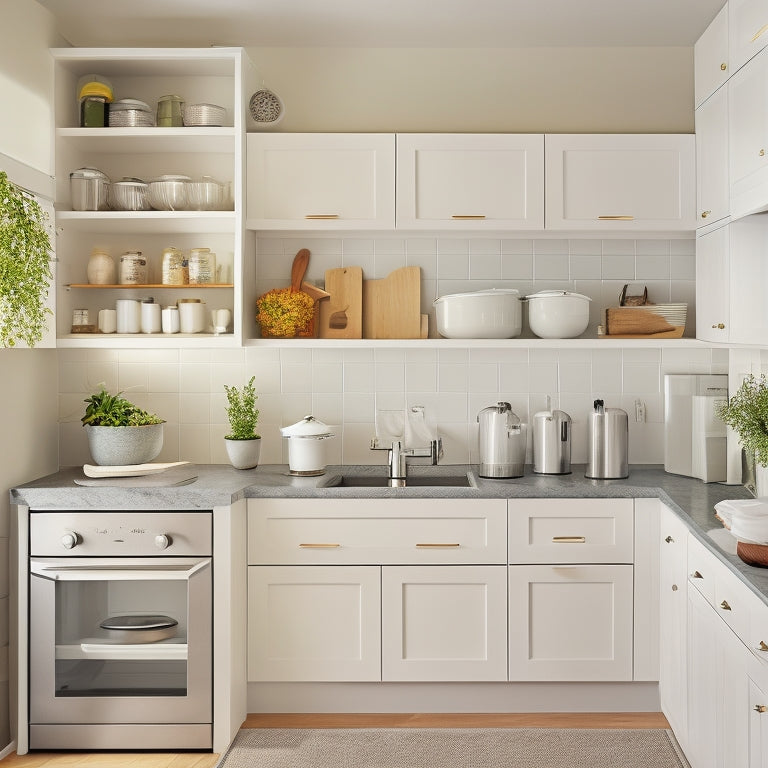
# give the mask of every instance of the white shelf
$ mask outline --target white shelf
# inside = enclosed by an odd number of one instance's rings
[[[57,339],[57,348],[81,348],[85,347],[119,349],[125,348],[146,350],[155,348],[168,349],[183,347],[200,348],[230,348],[239,346],[235,339],[235,335],[231,333],[218,335],[202,333],[192,334],[165,334],[161,333],[151,334],[109,334],[96,333],[92,334],[70,334],[60,335]]]
[[[542,349],[585,349],[650,348],[657,349],[680,348],[710,348],[712,344],[691,338],[675,339],[609,339],[605,338],[553,339],[526,338],[522,339],[352,339],[309,339],[303,338],[281,339],[268,339],[255,338],[244,341],[245,346],[286,348],[292,346],[300,348],[394,348],[417,349],[519,349],[523,348]]]
[[[112,154],[137,153],[161,154],[187,152],[226,153],[234,152],[236,133],[234,127],[183,127],[177,128],[138,127],[134,128],[58,128],[56,132],[57,139],[67,141],[71,145],[93,153],[108,153]]]
[[[95,639],[84,639],[80,644],[64,645],[56,645],[55,659],[70,660],[135,660],[139,661],[158,660],[186,660],[188,656],[188,645],[184,642],[179,642],[179,638],[173,638],[173,642],[160,641],[155,643],[139,644],[117,644],[109,643]]]
[[[74,211],[61,210],[56,213],[57,226],[67,231],[118,234],[128,233],[157,234],[172,234],[231,233],[236,225],[235,211]]]

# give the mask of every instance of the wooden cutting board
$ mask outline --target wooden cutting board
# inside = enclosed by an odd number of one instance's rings
[[[374,339],[400,339],[421,338],[422,321],[420,307],[421,273],[419,267],[403,267],[392,272],[381,280],[363,280],[363,337]]]
[[[357,339],[362,338],[363,316],[363,283],[362,266],[331,269],[325,271],[325,290],[329,295],[329,300],[322,303],[320,307],[319,338],[336,338]]]

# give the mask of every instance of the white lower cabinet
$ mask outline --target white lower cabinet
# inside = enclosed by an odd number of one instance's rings
[[[768,768],[768,670],[757,661],[751,660],[747,672],[748,732],[748,740],[749,762],[745,764],[752,768]]]
[[[633,565],[578,565],[510,566],[509,573],[509,674],[511,680],[542,680],[561,681],[632,680],[633,616]]]
[[[377,681],[381,679],[380,660],[380,568],[373,566],[253,566],[248,569],[248,679],[264,681]]]
[[[490,566],[390,566],[382,569],[382,680],[387,681],[502,681],[507,680],[506,626],[506,567],[502,565]]]

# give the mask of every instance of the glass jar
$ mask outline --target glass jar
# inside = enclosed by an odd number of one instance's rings
[[[189,263],[189,284],[206,284],[215,283],[216,267],[216,254],[211,252],[209,248],[194,248],[190,250]]]
[[[176,95],[167,95],[162,97],[158,100],[157,111],[157,118],[156,123],[158,127],[179,127],[183,126],[183,111],[184,103],[181,97]]]
[[[166,285],[184,285],[189,283],[189,275],[188,262],[184,257],[182,251],[174,247],[168,247],[163,250],[162,255],[162,283]]]
[[[102,128],[107,126],[108,118],[107,105],[107,99],[102,96],[85,96],[80,103],[80,126],[88,128]]]
[[[148,271],[147,261],[141,252],[127,252],[122,255],[120,259],[120,284],[126,284],[137,285],[146,284]]]

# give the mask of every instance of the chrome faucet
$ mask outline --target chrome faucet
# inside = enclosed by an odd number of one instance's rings
[[[389,485],[393,487],[405,486],[407,482],[407,467],[409,458],[428,458],[433,466],[438,464],[438,460],[443,456],[442,439],[438,437],[430,442],[429,447],[405,449],[401,440],[394,440],[389,448],[379,446],[376,439],[371,441],[371,450],[388,450]]]

